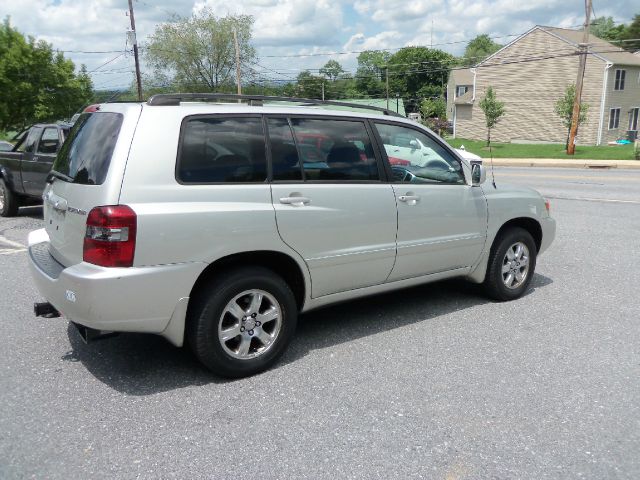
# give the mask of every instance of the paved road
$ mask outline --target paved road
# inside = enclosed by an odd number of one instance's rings
[[[256,377],[231,382],[219,380],[200,367],[188,353],[152,336],[126,335],[85,346],[63,320],[36,320],[31,313],[31,303],[38,297],[27,273],[25,252],[19,251],[28,231],[41,225],[38,208],[26,209],[18,219],[0,219],[0,307],[2,322],[0,359],[0,478],[306,478],[577,479],[640,479],[640,294],[640,174],[623,171],[581,171],[496,168],[496,180],[532,185],[554,198],[552,209],[559,223],[558,240],[540,260],[531,292],[518,301],[504,304],[491,303],[476,289],[461,282],[447,282],[357,301],[305,315],[290,350],[276,368]],[[574,198],[622,200],[614,203]]]

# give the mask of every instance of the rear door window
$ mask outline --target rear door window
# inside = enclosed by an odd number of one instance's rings
[[[90,185],[99,185],[103,183],[107,174],[123,120],[123,114],[109,112],[96,112],[82,114],[71,130],[68,139],[64,143],[53,165],[53,170],[74,183]]]
[[[258,117],[201,117],[188,117],[182,125],[181,144],[178,156],[176,178],[182,183],[231,183],[264,182],[267,177],[267,167],[262,119]]]
[[[371,141],[364,122],[360,121],[327,119],[293,118],[291,120],[303,168],[304,180],[309,181],[376,181],[380,179],[378,168]]]

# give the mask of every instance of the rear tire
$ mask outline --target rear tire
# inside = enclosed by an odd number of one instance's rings
[[[194,296],[188,311],[187,340],[196,357],[213,372],[223,377],[238,378],[253,375],[270,367],[281,356],[294,334],[297,321],[297,307],[293,293],[285,281],[270,270],[260,267],[243,267],[225,272],[202,286]]]
[[[4,179],[0,178],[0,216],[7,217],[12,217],[17,215],[19,206],[19,200],[17,196],[9,189]]]
[[[485,290],[490,297],[499,301],[513,300],[522,296],[528,288],[534,274],[536,264],[537,250],[534,239],[528,231],[518,227],[514,227],[505,231],[496,239],[489,258],[487,272],[484,283]]]

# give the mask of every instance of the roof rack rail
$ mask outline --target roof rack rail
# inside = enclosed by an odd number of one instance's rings
[[[363,104],[337,101],[290,97],[253,95],[214,93],[178,93],[176,94],[157,94],[148,99],[147,104],[151,106],[177,106],[184,101],[230,100],[238,101],[243,100],[248,101],[249,105],[262,106],[264,102],[286,102],[302,104],[304,106],[324,105],[345,107],[376,111],[381,112],[385,115],[394,116],[404,118],[402,115],[389,109]]]

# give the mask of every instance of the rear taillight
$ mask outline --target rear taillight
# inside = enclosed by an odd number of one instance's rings
[[[88,215],[86,225],[86,232],[83,249],[83,261],[93,264],[108,267],[131,267],[133,263],[135,250],[137,220],[135,212],[129,207],[125,205],[103,206],[93,208]]]
[[[549,213],[550,215],[550,209],[551,207],[550,200],[545,198],[544,203],[545,201],[545,207],[548,215]]]

